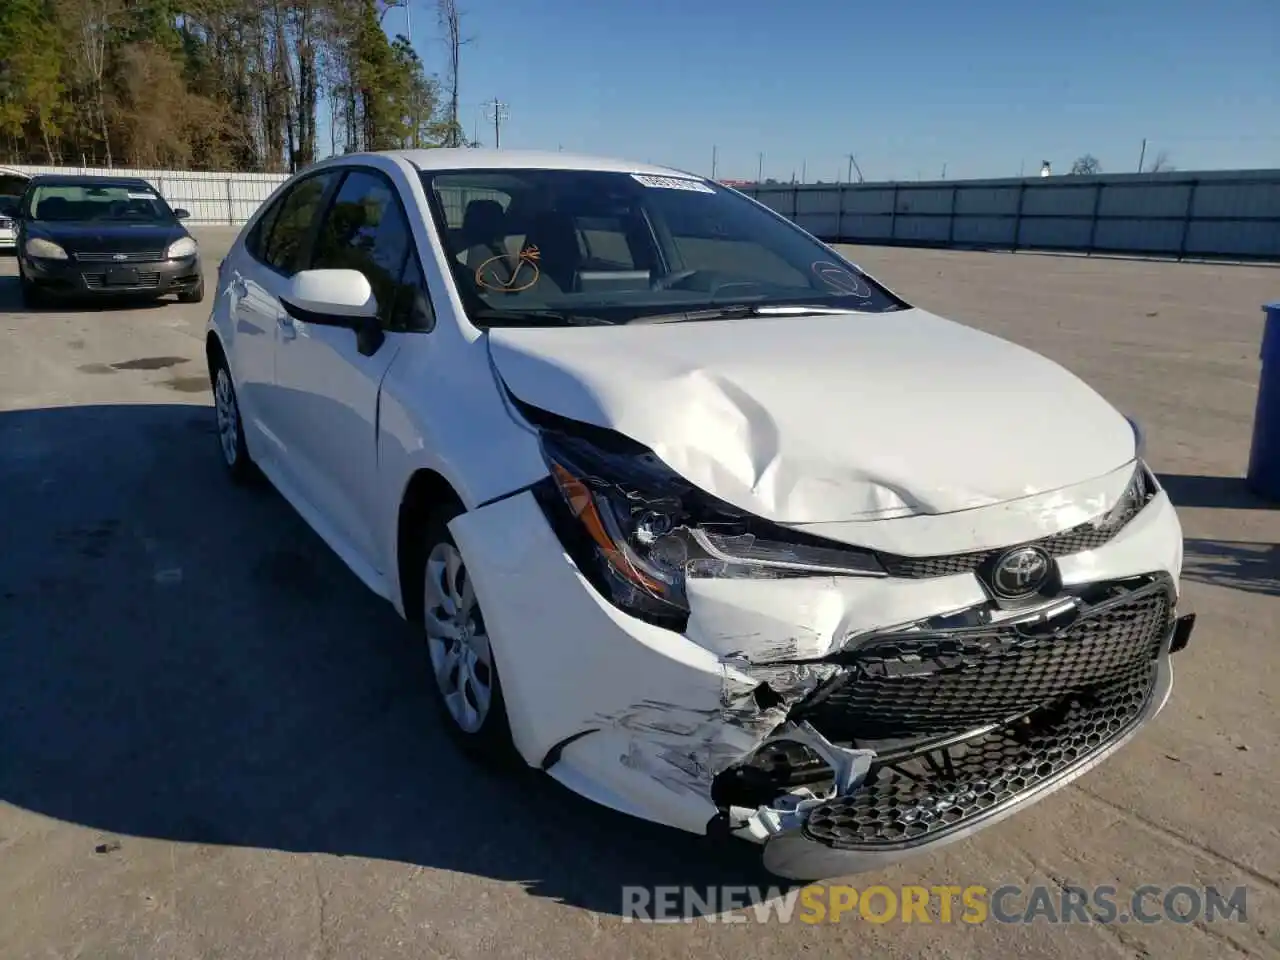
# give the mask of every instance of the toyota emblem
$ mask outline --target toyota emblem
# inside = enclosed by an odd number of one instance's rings
[[[1022,599],[1037,593],[1045,584],[1049,578],[1052,568],[1050,557],[1045,551],[1037,547],[1019,547],[1006,552],[995,560],[990,578],[993,591],[1004,599]]]

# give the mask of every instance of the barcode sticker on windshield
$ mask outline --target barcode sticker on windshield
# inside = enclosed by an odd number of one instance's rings
[[[673,189],[707,193],[715,193],[713,189],[701,181],[685,178],[655,175],[637,174],[632,174],[633,179],[645,186],[655,188]]]
[[[155,199],[155,195],[151,193],[130,191],[127,193],[128,199],[139,200],[151,200]]]

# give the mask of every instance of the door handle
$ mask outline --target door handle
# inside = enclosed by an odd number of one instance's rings
[[[297,329],[292,319],[287,313],[282,312],[277,315],[277,320],[280,330],[282,339],[289,340],[296,339],[297,335]]]

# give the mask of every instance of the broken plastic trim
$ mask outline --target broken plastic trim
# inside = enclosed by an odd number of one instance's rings
[[[629,613],[663,626],[685,625],[689,610],[685,586],[687,577],[762,579],[824,575],[887,577],[874,554],[799,534],[738,510],[697,489],[665,466],[651,451],[619,436],[583,436],[560,429],[541,429],[540,438],[551,477],[534,491],[571,557],[609,600]]]

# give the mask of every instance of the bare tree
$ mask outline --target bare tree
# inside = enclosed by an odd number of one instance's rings
[[[1086,153],[1074,161],[1069,172],[1073,175],[1096,175],[1102,172],[1101,165],[1097,158],[1090,154]]]
[[[459,107],[459,71],[460,47],[463,43],[460,32],[460,15],[455,0],[438,0],[438,15],[441,26],[445,29],[449,50],[449,63],[447,80],[449,100],[445,146],[454,147],[459,146],[461,138],[461,128],[458,117]]]
[[[1161,150],[1147,167],[1147,172],[1154,173],[1175,171],[1176,167],[1170,162],[1170,153],[1166,150]]]

